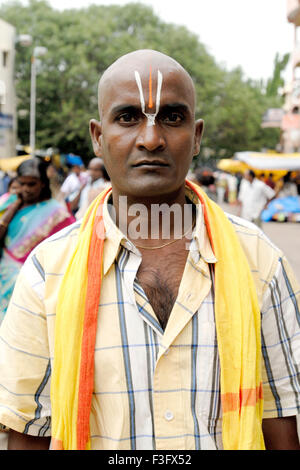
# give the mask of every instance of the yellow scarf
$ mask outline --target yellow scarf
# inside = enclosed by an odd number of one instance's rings
[[[264,444],[261,425],[263,404],[262,395],[261,370],[260,315],[254,283],[247,260],[232,226],[221,209],[206,196],[199,187],[187,181],[186,183],[200,199],[204,214],[206,226],[217,261],[215,265],[215,312],[218,346],[221,369],[221,396],[223,419],[222,432],[224,450],[241,450],[264,449]],[[94,352],[97,324],[98,308],[101,289],[102,273],[98,271],[102,263],[105,233],[102,214],[103,203],[110,189],[98,196],[88,209],[81,227],[77,245],[61,284],[58,298],[56,315],[54,360],[51,384],[52,428],[52,449],[76,450],[90,449],[89,423],[94,379]]]

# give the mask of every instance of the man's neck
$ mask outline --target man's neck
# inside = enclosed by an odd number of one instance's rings
[[[179,239],[193,226],[193,213],[192,204],[187,200],[183,191],[176,194],[151,197],[135,197],[120,195],[115,195],[113,190],[113,203],[117,225],[122,232],[134,243],[149,247],[156,246],[174,239]]]

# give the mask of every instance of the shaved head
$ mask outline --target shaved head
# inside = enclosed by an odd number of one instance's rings
[[[170,76],[175,73],[178,73],[182,75],[182,79],[186,82],[186,86],[190,88],[191,99],[193,102],[193,107],[195,110],[195,89],[193,81],[188,72],[174,59],[158,51],[145,49],[134,51],[123,56],[116,60],[103,74],[99,82],[98,91],[98,98],[99,114],[101,119],[103,112],[103,104],[110,88],[120,76],[134,76],[135,71],[142,72],[146,70],[148,71],[151,65],[152,70],[159,70],[166,74]]]
[[[193,82],[187,71],[174,59],[160,52],[149,50],[138,50],[122,56],[105,71],[99,83],[99,107],[100,121],[93,119],[90,123],[90,130],[95,155],[103,158],[105,167],[110,177],[114,196],[126,195],[134,201],[138,198],[159,198],[165,193],[185,200],[185,178],[190,166],[193,156],[198,154],[203,130],[203,120],[195,120],[195,90]]]
[[[95,157],[90,160],[89,165],[92,165],[96,167],[96,166],[98,167],[102,167],[104,164],[103,159],[99,157]]]

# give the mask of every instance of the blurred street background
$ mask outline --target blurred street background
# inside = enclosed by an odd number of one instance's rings
[[[296,275],[298,281],[300,282],[300,244],[299,225],[292,223],[287,222],[283,223],[273,222],[263,223],[261,228],[271,241],[279,247],[283,251],[290,263]],[[223,203],[222,208],[228,213],[232,214],[237,215],[237,206],[232,206],[227,203]]]

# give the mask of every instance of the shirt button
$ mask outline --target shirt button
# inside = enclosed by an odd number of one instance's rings
[[[165,413],[165,418],[168,422],[169,421],[173,420],[174,416],[172,412],[169,410],[168,409]]]

